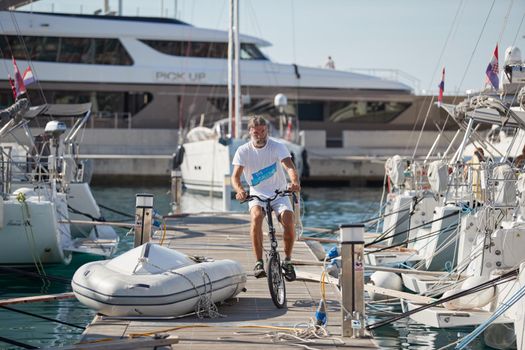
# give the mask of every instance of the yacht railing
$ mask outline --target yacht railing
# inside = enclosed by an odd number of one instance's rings
[[[472,174],[473,170],[471,165],[461,163],[457,163],[452,166],[452,171],[449,177],[449,183],[445,197],[445,203],[463,203],[467,202],[473,204],[474,198],[472,182]]]
[[[501,209],[515,209],[518,205],[517,187],[518,179],[514,169],[508,166],[508,172],[498,175],[504,177],[497,177],[495,170],[499,167],[505,166],[506,164],[497,163],[495,164],[490,164],[485,167],[484,180],[486,182],[485,197],[486,195],[485,205],[492,208]]]
[[[408,73],[398,69],[374,68],[348,68],[344,69],[351,72],[363,74],[370,75],[386,80],[394,81],[403,83],[411,87],[415,94],[419,94],[422,92],[421,87],[421,81],[416,77]]]

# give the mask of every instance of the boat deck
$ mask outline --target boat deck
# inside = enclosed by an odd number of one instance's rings
[[[341,338],[341,329],[340,293],[335,286],[327,285],[326,292],[328,324],[327,329],[330,335],[307,343],[289,335],[293,333],[292,328],[303,327],[314,317],[321,295],[320,282],[299,280],[286,284],[287,294],[287,309],[278,309],[274,306],[269,293],[266,279],[255,279],[251,273],[254,261],[249,234],[249,218],[247,214],[215,214],[211,213],[188,216],[170,220],[168,224],[177,227],[176,231],[157,232],[154,237],[154,241],[190,255],[210,257],[214,259],[234,259],[241,263],[248,274],[247,291],[219,306],[219,311],[224,317],[209,319],[200,319],[194,315],[176,319],[152,320],[116,320],[97,315],[83,334],[82,342],[94,342],[101,339],[118,339],[136,334],[148,334],[162,333],[179,337],[179,343],[172,348],[189,349],[228,349],[236,347],[246,349],[264,349],[271,345],[273,349],[296,349],[299,343],[320,349],[333,349],[341,347],[360,348],[378,348],[372,339],[363,339]],[[304,242],[296,242],[294,249],[294,259],[302,261],[315,261],[313,254]],[[310,265],[298,265],[295,270],[321,275],[321,267]],[[279,243],[282,249],[282,239]]]

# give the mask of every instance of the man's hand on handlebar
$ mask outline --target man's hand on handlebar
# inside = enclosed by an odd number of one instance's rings
[[[293,182],[288,185],[288,190],[294,192],[298,192],[302,189],[301,188],[299,183],[295,183]]]
[[[242,191],[236,193],[236,199],[242,202],[245,201],[248,196],[248,193],[246,191],[242,190]]]

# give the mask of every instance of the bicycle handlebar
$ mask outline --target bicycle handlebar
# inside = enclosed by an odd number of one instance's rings
[[[293,191],[287,190],[275,190],[275,195],[271,197],[264,199],[260,197],[257,195],[248,195],[246,199],[240,202],[241,204],[256,199],[260,200],[262,202],[271,202],[274,200],[279,196],[283,197],[285,196],[289,196],[293,194]]]

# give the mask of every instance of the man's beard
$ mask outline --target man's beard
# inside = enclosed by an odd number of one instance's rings
[[[255,138],[253,135],[251,138],[252,142],[255,146],[260,148],[265,146],[267,142],[268,138],[269,137],[261,138]]]

